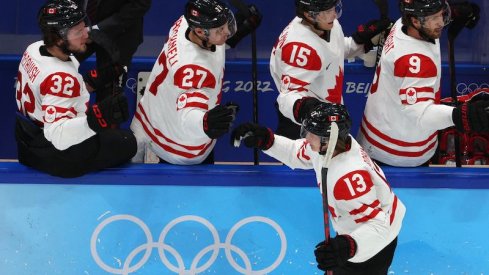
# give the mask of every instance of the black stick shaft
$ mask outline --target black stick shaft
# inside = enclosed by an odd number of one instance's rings
[[[322,193],[323,213],[324,217],[323,218],[324,225],[325,243],[329,243],[330,237],[329,215],[328,201],[327,192],[327,178],[328,168],[324,166],[321,170],[321,185]],[[328,270],[326,274],[328,275],[332,275],[334,273],[330,270]]]
[[[252,76],[253,98],[253,122],[257,124],[258,124],[258,95],[257,80],[258,76],[257,67],[257,50],[256,33],[254,30],[251,34],[252,44]],[[254,151],[254,165],[259,165],[259,152],[257,148],[255,148]]]
[[[448,43],[449,49],[449,65],[450,79],[451,97],[456,107],[458,104],[456,88],[456,82],[455,63],[454,42],[455,36],[453,36],[448,38],[449,44]],[[460,139],[458,134],[454,134],[455,152],[456,167],[461,167],[461,158],[460,143]]]

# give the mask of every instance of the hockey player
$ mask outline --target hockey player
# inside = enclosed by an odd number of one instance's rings
[[[122,164],[130,159],[136,152],[136,139],[130,131],[106,128],[112,123],[120,123],[128,119],[127,99],[121,94],[111,96],[97,105],[89,106],[89,95],[78,69],[79,64],[72,54],[85,52],[88,35],[85,26],[85,12],[70,0],[49,0],[39,11],[38,20],[44,39],[28,46],[21,60],[17,77],[16,90],[17,105],[20,112],[16,122],[16,134],[19,162],[55,176],[66,177],[75,177],[93,171]]]
[[[294,139],[299,138],[300,123],[305,115],[316,105],[321,102],[343,103],[342,95],[344,75],[344,59],[354,57],[370,50],[373,46],[371,39],[386,29],[391,24],[389,19],[374,20],[359,26],[356,32],[350,37],[345,37],[341,26],[337,19],[342,15],[342,0],[295,0],[296,16],[282,32],[273,48],[270,59],[270,70],[279,94],[277,100],[279,112],[279,122],[277,133]]]
[[[327,198],[333,227],[338,234],[326,243],[322,242],[316,246],[315,253],[319,268],[324,271],[333,270],[335,274],[351,275],[360,274],[386,274],[393,258],[405,211],[405,207],[390,187],[382,170],[371,160],[367,154],[349,133],[351,123],[348,113],[343,105],[330,103],[320,103],[305,116],[302,123],[301,134],[303,139],[293,140],[274,134],[270,129],[250,123],[240,125],[232,132],[232,143],[238,146],[242,139],[246,147],[256,147],[292,168],[314,169],[316,173],[316,182],[321,182],[321,170],[329,151],[334,149],[327,174]]]
[[[434,154],[438,143],[437,131],[455,125],[460,132],[477,132],[489,130],[489,102],[485,101],[471,102],[466,103],[456,108],[439,104],[440,94],[441,62],[439,39],[443,29],[448,23],[450,19],[450,8],[445,0],[401,0],[399,4],[402,17],[394,25],[386,41],[367,102],[358,137],[359,142],[366,150],[372,158],[382,163],[394,166],[410,167],[423,165],[428,162]]]
[[[134,162],[142,162],[146,154],[154,153],[160,158],[160,162],[185,165],[213,163],[213,149],[217,138],[227,133],[235,117],[239,106],[232,104],[221,104],[222,88],[225,60],[225,44],[232,37],[232,45],[259,25],[261,17],[255,6],[250,6],[250,17],[238,22],[238,30],[233,13],[220,0],[189,0],[185,7],[185,14],[176,21],[170,30],[169,39],[163,48],[149,76],[145,91],[138,105],[131,127],[138,140],[138,152],[133,159]],[[233,37],[236,31],[238,36]]]

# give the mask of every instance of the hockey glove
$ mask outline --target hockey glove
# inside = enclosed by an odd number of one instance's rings
[[[311,97],[305,97],[295,101],[293,108],[293,113],[294,117],[297,122],[302,123],[302,121],[311,111],[313,109],[318,105],[321,103],[318,99]]]
[[[235,147],[239,147],[241,140],[244,140],[245,147],[256,148],[263,150],[267,150],[273,145],[274,141],[274,134],[272,130],[268,128],[252,123],[246,123],[240,125],[234,129],[231,135],[231,144],[235,146]]]
[[[455,107],[452,113],[452,119],[454,123],[457,130],[464,133],[473,132],[489,132],[489,101],[483,100],[472,102],[471,101],[463,103],[461,106]]]
[[[109,128],[111,124],[119,124],[127,120],[129,116],[128,111],[128,105],[126,97],[120,93],[119,94],[110,96],[105,99],[99,103],[95,104],[88,108],[87,113],[87,121],[90,128],[96,132]]]
[[[236,17],[237,29],[236,33],[226,41],[226,44],[233,48],[246,36],[258,28],[261,23],[262,18],[261,14],[255,5],[249,5],[248,9],[249,13],[248,15],[243,14],[243,12],[239,11],[236,13]]]
[[[239,106],[233,103],[229,103],[225,105],[218,105],[213,108],[205,113],[203,120],[203,129],[207,136],[212,139],[215,139],[227,133],[232,126],[233,121],[235,120],[236,114],[239,110]]]
[[[324,271],[331,270],[343,265],[351,258],[355,255],[357,249],[357,245],[355,241],[351,236],[347,235],[338,235],[334,238],[331,238],[326,245],[324,241],[316,245],[316,248],[314,252],[319,269]]]
[[[118,82],[121,77],[124,77],[124,74],[126,74],[126,71],[124,67],[118,64],[114,64],[112,65],[108,65],[103,67],[99,69],[93,69],[83,76],[85,82],[89,91],[98,90],[96,91],[102,90],[106,88],[106,86],[112,86],[113,83]]]
[[[459,3],[450,4],[451,13],[453,22],[450,24],[455,25],[460,25],[467,28],[472,29],[476,26],[480,18],[480,8],[477,4],[466,1],[459,1]]]
[[[381,19],[379,20],[372,20],[365,24],[359,25],[356,32],[352,34],[353,40],[358,44],[363,44],[366,52],[370,51],[373,47],[372,38],[386,30],[390,27],[391,23],[390,19]]]

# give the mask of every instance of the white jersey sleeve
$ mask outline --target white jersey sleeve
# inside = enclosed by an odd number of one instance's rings
[[[270,61],[270,72],[277,88],[280,93],[277,99],[280,111],[291,120],[296,122],[293,110],[293,106],[296,100],[305,97],[314,97],[322,101],[338,103],[342,103],[342,92],[344,72],[344,64],[345,48],[350,47],[345,45],[345,41],[342,29],[337,20],[335,20],[333,29],[331,31],[330,42],[320,37],[308,27],[300,22],[303,20],[296,16],[291,22],[283,31],[272,51]]]
[[[313,169],[313,156],[317,154],[310,150],[310,147],[305,139],[292,140],[285,137],[279,135],[275,135],[274,143],[272,147],[262,152],[282,162],[292,169]]]
[[[17,84],[17,104],[19,111],[30,118],[43,128],[45,137],[60,151],[82,142],[96,133],[90,128],[86,119],[86,114],[89,98],[82,76],[78,72],[79,62],[72,56],[69,61],[63,61],[55,57],[42,55],[40,49],[43,45],[42,40],[30,45],[24,53],[20,63]]]

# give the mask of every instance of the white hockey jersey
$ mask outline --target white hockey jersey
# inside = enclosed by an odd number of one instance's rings
[[[407,36],[402,30],[401,18],[395,24],[386,40],[371,90],[368,96],[358,140],[372,158],[387,164],[395,166],[418,166],[428,161],[433,155],[437,147],[437,131],[454,125],[451,116],[453,107],[438,104],[440,99],[441,62],[439,40],[432,43]]]
[[[348,261],[355,262],[363,262],[374,256],[394,240],[399,234],[406,209],[402,202],[394,193],[386,179],[383,172],[370,158],[360,145],[352,137],[352,144],[350,149],[333,157],[330,163],[327,176],[327,188],[328,206],[333,227],[337,233],[350,235],[357,242],[357,253]],[[291,140],[281,136],[275,135],[275,141],[271,148],[263,152],[277,159],[293,169],[297,168],[304,169],[314,169],[316,174],[316,181],[319,185],[321,181],[321,173],[323,158],[318,153],[313,151],[305,139]]]
[[[199,164],[209,155],[215,144],[215,140],[208,138],[203,129],[203,118],[205,113],[220,103],[225,61],[225,45],[217,46],[215,51],[206,50],[186,39],[187,23],[182,15],[174,24],[170,30],[169,39],[163,48],[149,76],[145,91],[138,105],[131,127],[138,141],[138,154],[133,161],[141,161],[140,154],[147,144],[154,153],[162,159],[170,163],[186,165]]]
[[[363,53],[363,45],[358,45],[349,37],[345,37],[341,26],[336,19],[330,34],[330,43],[320,37],[307,26],[301,23],[301,18],[295,17],[280,35],[272,51],[270,59],[270,72],[277,88],[280,93],[277,99],[281,113],[288,118],[297,123],[294,117],[293,106],[296,100],[305,97],[314,97],[322,101],[337,103],[343,103],[342,96],[344,73],[344,59],[353,57]]]
[[[60,151],[82,142],[96,133],[87,125],[86,113],[90,95],[87,90],[82,77],[78,72],[79,62],[71,55],[69,61],[64,61],[52,56],[41,55],[40,48],[44,45],[42,40],[28,46],[20,62],[16,86],[16,98],[18,110],[43,128],[45,137]]]

